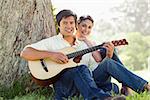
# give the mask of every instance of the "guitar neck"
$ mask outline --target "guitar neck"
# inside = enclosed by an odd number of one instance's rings
[[[80,51],[75,52],[67,55],[68,59],[70,59],[78,56],[83,55],[87,53],[89,53],[97,50],[101,48],[102,48],[103,44],[102,44],[100,45],[99,45],[85,49],[84,49]]]
[[[81,55],[85,55],[84,54],[92,52],[102,48],[102,47],[104,43],[101,44],[96,46],[95,46],[85,49],[72,53],[67,55],[68,59],[70,59]],[[121,39],[123,40],[118,40],[110,41],[115,45],[113,46],[127,45],[128,45],[128,41],[127,43],[126,39]]]

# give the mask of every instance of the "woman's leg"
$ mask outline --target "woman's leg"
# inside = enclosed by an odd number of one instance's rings
[[[145,83],[146,85],[147,83],[148,82],[138,76],[134,74],[128,70],[121,64],[116,61],[113,60],[109,58],[105,58],[98,66],[93,73],[94,79],[99,80],[99,77],[104,77],[103,79],[105,80],[109,78],[111,76],[118,80],[120,82],[130,87],[135,91],[139,93],[139,92],[143,91]],[[98,76],[95,74],[99,73],[99,76]]]

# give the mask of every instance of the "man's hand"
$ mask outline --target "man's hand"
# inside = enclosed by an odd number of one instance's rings
[[[68,63],[69,60],[67,56],[64,54],[60,52],[53,52],[49,55],[51,56],[49,57],[51,60],[56,62],[62,64]]]
[[[108,42],[104,44],[103,47],[106,48],[107,51],[106,54],[107,57],[112,58],[114,50],[114,45],[110,42]]]

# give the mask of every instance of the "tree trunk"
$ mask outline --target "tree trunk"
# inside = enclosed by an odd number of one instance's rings
[[[17,78],[23,74],[28,71],[27,62],[21,58],[20,57],[19,55],[21,50],[23,49],[25,45],[38,41],[44,38],[49,37],[56,34],[55,26],[52,11],[51,7],[52,9],[51,1],[49,0],[0,0],[0,84],[11,85],[12,82]]]

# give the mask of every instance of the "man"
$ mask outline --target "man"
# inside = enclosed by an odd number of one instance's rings
[[[60,52],[55,52],[55,51],[63,48],[70,47],[74,46],[75,42],[75,39],[73,35],[74,31],[76,28],[76,21],[77,19],[76,14],[69,10],[61,10],[56,16],[57,21],[59,28],[60,33],[58,35],[48,38],[31,45],[26,46],[22,52],[21,53],[21,57],[22,57],[28,60],[37,60],[41,59],[48,58],[55,62],[62,64],[68,63],[69,60],[66,55]],[[91,100],[95,99],[102,100],[109,100],[113,98],[109,94],[105,93],[102,89],[98,88],[91,75],[89,70],[88,70],[87,66],[83,65],[82,65],[70,69],[63,73],[58,80],[54,83],[55,97],[56,100],[63,100],[63,98],[66,98],[74,96],[78,91],[79,91],[84,98],[86,100]],[[126,98],[122,97],[118,97],[116,98],[120,100],[122,98],[123,100]]]

